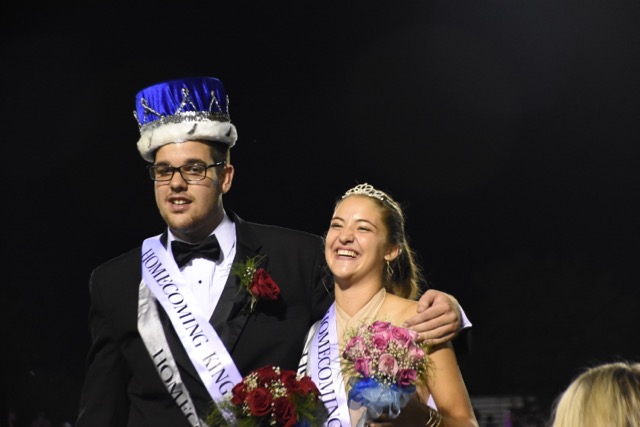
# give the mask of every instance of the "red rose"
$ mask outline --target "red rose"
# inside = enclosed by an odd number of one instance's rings
[[[290,400],[286,397],[281,397],[274,400],[274,412],[276,420],[279,426],[288,427],[292,427],[297,423],[297,419],[294,406]]]
[[[317,386],[309,376],[304,376],[301,380],[301,382],[307,386],[309,390],[310,393],[312,393],[318,397],[320,396],[320,392]]]
[[[283,384],[289,393],[300,393],[300,389],[298,381],[296,377],[296,372],[289,370],[282,370],[281,373],[280,379]]]
[[[271,406],[272,400],[270,391],[263,387],[258,388],[253,390],[248,393],[246,401],[249,406],[250,410],[252,416],[264,416],[269,414]]]
[[[241,405],[246,399],[247,392],[245,383],[244,382],[240,382],[233,387],[232,391],[232,395],[231,402],[235,405]]]
[[[298,383],[298,389],[300,390],[300,394],[304,395],[313,394],[317,397],[319,397],[320,393],[316,385],[309,376],[303,376]]]
[[[267,385],[270,383],[279,379],[279,374],[275,371],[273,366],[269,365],[257,369],[254,371],[257,375],[259,385]]]
[[[256,270],[251,284],[250,291],[255,297],[261,299],[276,300],[280,290],[277,284],[273,280],[269,274],[263,268]]]
[[[239,425],[250,426],[267,425],[276,427],[295,427],[299,424],[304,425],[322,425],[326,419],[327,412],[321,399],[319,390],[310,377],[303,375],[298,379],[295,371],[282,369],[276,366],[268,365],[252,371],[233,387],[229,406],[225,404],[224,409],[228,409],[237,417]],[[210,425],[221,425],[225,423],[221,410],[216,404],[207,417],[206,422]]]

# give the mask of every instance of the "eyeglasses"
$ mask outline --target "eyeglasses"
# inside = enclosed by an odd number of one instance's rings
[[[188,183],[197,182],[203,180],[206,176],[207,169],[224,165],[227,161],[221,161],[208,165],[197,163],[187,164],[177,167],[166,165],[149,165],[148,169],[150,177],[153,181],[160,182],[166,182],[172,180],[175,172],[178,171],[183,179]]]

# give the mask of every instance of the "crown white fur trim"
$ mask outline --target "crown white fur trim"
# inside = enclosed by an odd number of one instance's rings
[[[137,147],[142,157],[149,162],[153,162],[153,152],[160,147],[169,143],[180,142],[192,140],[210,140],[223,142],[228,144],[230,148],[234,146],[237,139],[237,132],[235,127],[231,122],[209,121],[194,122],[170,123],[142,133],[140,138],[137,143]]]

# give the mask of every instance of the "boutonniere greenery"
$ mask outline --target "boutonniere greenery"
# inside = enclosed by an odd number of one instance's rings
[[[250,311],[253,312],[258,299],[272,300],[276,300],[281,290],[265,269],[257,267],[265,256],[256,256],[249,258],[244,262],[239,262],[232,265],[231,273],[239,278],[241,286],[248,292],[251,298],[250,307]]]

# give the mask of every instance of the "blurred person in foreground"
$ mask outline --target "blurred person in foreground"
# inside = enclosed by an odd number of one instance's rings
[[[76,427],[205,426],[204,420],[212,402],[220,402],[246,373],[268,364],[295,371],[308,328],[323,315],[334,299],[332,289],[324,280],[322,237],[282,227],[248,222],[223,205],[223,196],[231,190],[235,169],[229,154],[237,139],[237,130],[230,120],[228,99],[221,80],[211,77],[193,77],[162,82],[143,89],[135,97],[135,114],[141,134],[136,147],[146,162],[159,213],[167,225],[161,233],[143,240],[141,245],[95,268],[89,278],[90,304],[89,325],[92,338]],[[418,313],[410,319],[414,328],[432,343],[443,343],[452,339],[469,324],[454,297],[431,289],[421,297]],[[246,271],[260,273],[255,280],[244,281]]]
[[[576,377],[554,403],[551,427],[640,427],[640,363],[635,363],[624,361],[617,361],[597,365],[589,368]]]

